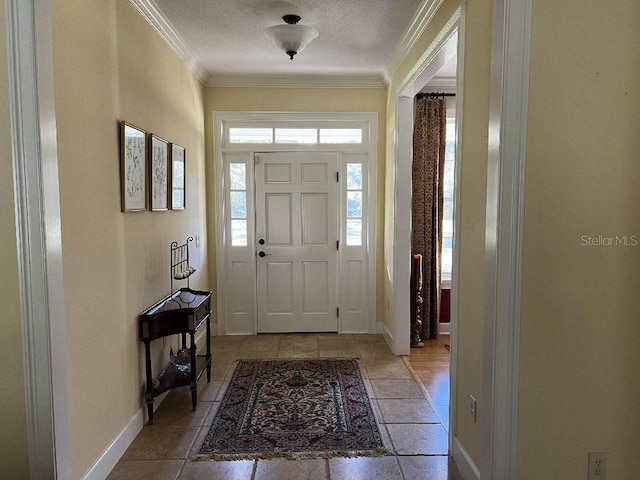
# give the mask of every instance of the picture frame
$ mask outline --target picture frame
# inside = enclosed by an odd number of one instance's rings
[[[186,207],[186,149],[180,145],[172,143],[170,148],[169,191],[169,205],[172,210],[184,210]]]
[[[121,212],[128,212],[145,211],[147,208],[148,189],[147,182],[147,132],[125,121],[120,121],[120,163],[121,197]]]
[[[150,138],[149,155],[149,199],[151,211],[164,211],[168,210],[168,142],[155,134],[151,134]]]

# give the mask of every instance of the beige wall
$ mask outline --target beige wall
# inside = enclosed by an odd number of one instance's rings
[[[585,246],[589,238],[624,236],[633,244],[632,234],[640,241],[640,61],[640,3],[623,0],[613,0],[604,5],[598,1],[534,1],[533,14],[525,201],[524,251],[519,399],[517,478],[522,480],[586,478],[588,452],[609,452],[608,479],[636,480],[640,471],[639,353],[640,327],[640,245]]]
[[[2,311],[0,315],[0,349],[3,367],[0,371],[0,409],[2,419],[0,423],[0,463],[2,470],[2,475],[16,480],[29,478],[28,451],[27,441],[21,320],[16,242],[14,193],[13,183],[10,126],[8,94],[6,29],[4,1],[0,5],[0,143],[3,147],[0,151],[0,208],[0,258],[0,290],[3,294]]]
[[[213,177],[213,113],[217,111],[279,112],[376,112],[378,116],[378,227],[376,243],[378,257],[377,286],[378,292],[382,292],[383,226],[384,199],[382,193],[384,189],[384,163],[386,108],[386,90],[382,88],[353,89],[325,88],[296,89],[286,88],[206,88],[205,129],[207,133],[207,158],[207,190],[209,194],[207,198],[209,215],[207,220],[208,236],[211,240],[209,277],[213,286],[216,278],[214,245],[215,241],[215,183]],[[377,302],[377,321],[382,321],[384,315],[382,301],[379,294]]]
[[[203,87],[189,72],[179,59],[126,0],[108,2],[97,0],[53,0],[52,7],[54,82],[57,122],[67,346],[69,421],[73,478],[81,478],[143,405],[143,348],[138,336],[137,314],[170,292],[169,251],[171,241],[182,241],[187,235],[202,236],[202,247],[191,251],[200,272],[192,277],[192,287],[207,288],[205,212],[203,185],[204,171],[204,136]],[[187,207],[186,211],[120,213],[120,197],[118,123],[122,119],[187,148]],[[166,363],[168,352],[155,348],[155,363]]]
[[[203,88],[126,1],[53,0],[54,63],[60,171],[71,443],[74,478],[80,478],[142,405],[141,345],[137,338],[136,315],[169,291],[168,244],[187,235],[203,236],[196,287],[214,288],[215,273],[213,248],[207,257],[207,239],[215,238],[213,214],[205,220],[206,205],[213,211],[213,194],[204,198],[204,177],[212,194],[212,139],[212,111],[377,111],[379,115],[379,184],[378,287],[385,297],[377,305],[378,317],[393,329],[393,319],[384,307],[394,294],[383,267],[390,260],[392,226],[396,89],[461,1],[447,0],[393,79],[388,93],[383,89],[327,89]],[[639,153],[640,69],[636,48],[640,41],[640,7],[631,1],[612,0],[605,10],[594,2],[534,2],[525,215],[517,480],[585,478],[587,451],[609,451],[609,478],[633,479],[640,469],[638,395],[638,331],[640,246],[583,246],[583,237],[640,235]],[[470,393],[477,397],[482,416],[481,380],[484,235],[491,14],[491,0],[466,0],[464,103],[460,219],[460,256],[458,384],[453,387],[459,407],[455,435],[478,465],[480,457],[480,432],[465,410]],[[124,119],[188,148],[188,209],[184,212],[119,213],[117,121]],[[2,375],[0,408],[6,413],[1,428],[0,461],[16,479],[26,477],[27,459],[18,284],[15,275],[2,275],[0,286],[7,295],[1,320],[0,348],[11,367]],[[13,207],[0,210],[1,269],[17,273]],[[7,104],[4,21],[0,23],[0,104]],[[11,175],[1,175],[0,196],[3,205],[13,205]],[[7,108],[0,108],[0,141],[10,144]],[[11,161],[6,149],[0,155],[3,171],[10,171]],[[154,351],[157,363],[167,352]]]
[[[454,434],[478,466],[480,462],[480,419],[483,407],[481,395],[482,383],[482,361],[484,274],[484,238],[486,191],[487,139],[489,95],[492,0],[469,0],[465,2],[464,60],[464,100],[462,122],[461,165],[461,181],[456,187],[460,192],[460,201],[457,212],[460,228],[457,239],[460,244],[457,336],[458,347],[457,370],[457,383],[453,388],[457,401],[458,409]],[[393,217],[393,180],[395,160],[395,148],[393,143],[396,133],[397,94],[408,74],[451,17],[461,2],[457,0],[446,0],[414,48],[409,53],[392,80],[388,98],[386,167],[387,175],[385,202],[387,221],[385,229],[385,263],[391,262]],[[478,400],[478,422],[473,423],[467,409],[470,394]],[[393,304],[393,288],[386,274],[384,280],[385,303]],[[393,319],[388,309],[385,324],[393,331]]]

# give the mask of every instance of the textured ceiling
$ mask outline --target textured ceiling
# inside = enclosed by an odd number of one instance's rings
[[[290,1],[271,0],[146,0],[156,6],[166,21],[193,53],[200,65],[215,83],[215,78],[249,76],[364,77],[380,77],[409,28],[423,2],[419,0],[296,0]],[[302,17],[301,24],[312,26],[319,31],[319,36],[292,61],[263,33],[267,27],[282,23],[281,17],[286,14],[296,14]]]

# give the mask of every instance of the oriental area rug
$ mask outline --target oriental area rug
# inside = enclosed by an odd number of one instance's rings
[[[200,451],[200,459],[229,460],[282,457],[294,458],[348,456],[374,456],[387,455],[356,359],[299,359],[293,360],[240,360]]]

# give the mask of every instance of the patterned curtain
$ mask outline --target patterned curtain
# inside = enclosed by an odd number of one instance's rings
[[[416,102],[413,141],[412,189],[412,254],[421,254],[423,259],[422,320],[422,339],[438,338],[438,322],[440,310],[441,277],[440,273],[442,234],[443,186],[444,160],[446,140],[445,132],[446,126],[446,103],[444,99],[430,98],[418,95]]]

